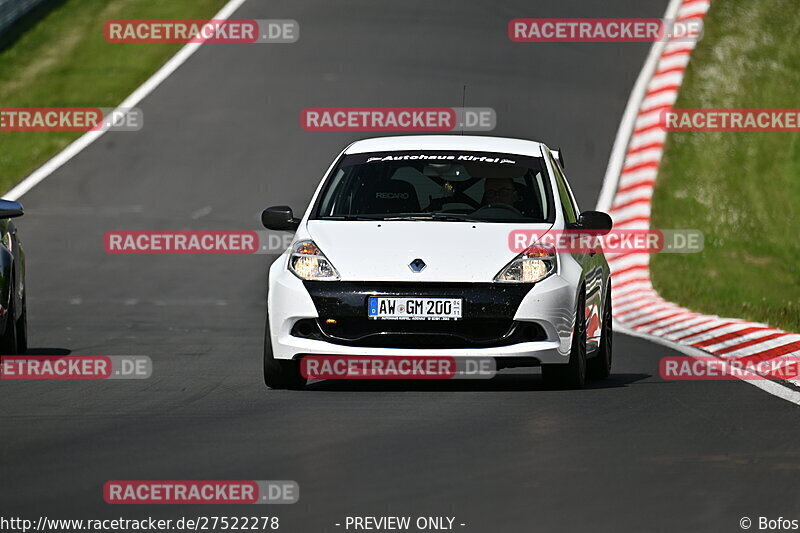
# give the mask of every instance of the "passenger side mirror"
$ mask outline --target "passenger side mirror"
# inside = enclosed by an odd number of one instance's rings
[[[577,225],[575,225],[575,229],[581,229],[585,230],[598,231],[603,236],[612,230],[613,222],[610,216],[606,213],[598,211],[585,211],[580,214]]]
[[[0,199],[0,219],[7,218],[11,218],[18,217],[23,215],[23,206],[18,202]]]
[[[273,206],[267,208],[263,211],[261,216],[262,222],[265,228],[278,231],[296,231],[301,220],[294,218],[292,209],[288,206]]]

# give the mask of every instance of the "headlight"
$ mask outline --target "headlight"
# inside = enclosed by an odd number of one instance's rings
[[[554,248],[540,245],[534,245],[520,254],[507,265],[495,276],[494,281],[499,282],[513,282],[530,283],[537,282],[549,276],[556,270],[557,258]]]
[[[304,240],[294,244],[289,260],[288,269],[298,277],[304,280],[311,280],[334,281],[340,278],[339,274],[330,262],[312,240]]]

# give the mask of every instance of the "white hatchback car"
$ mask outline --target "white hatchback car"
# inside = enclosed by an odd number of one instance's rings
[[[477,136],[425,135],[367,139],[351,144],[337,157],[318,187],[304,216],[297,220],[288,206],[269,207],[261,214],[266,229],[296,232],[292,244],[269,269],[268,311],[264,352],[264,381],[271,388],[302,388],[306,382],[300,371],[300,360],[307,355],[494,357],[498,368],[541,365],[544,379],[557,387],[582,388],[587,375],[603,379],[610,374],[612,351],[611,297],[608,266],[602,253],[572,253],[541,245],[520,252],[509,245],[510,232],[528,228],[543,233],[573,228],[607,233],[611,228],[611,217],[598,211],[580,212],[564,175],[561,155],[543,144],[526,140]]]

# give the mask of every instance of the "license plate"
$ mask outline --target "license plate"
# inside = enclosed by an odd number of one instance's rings
[[[374,319],[413,320],[457,320],[462,318],[462,298],[423,298],[401,297],[368,297],[368,317]]]

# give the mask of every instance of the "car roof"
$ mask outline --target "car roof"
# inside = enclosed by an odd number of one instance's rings
[[[485,136],[457,135],[409,135],[405,136],[377,137],[356,141],[345,150],[344,154],[351,154],[377,152],[407,151],[420,150],[457,150],[504,153],[537,157],[541,157],[542,149],[548,149],[543,143],[521,139]]]

